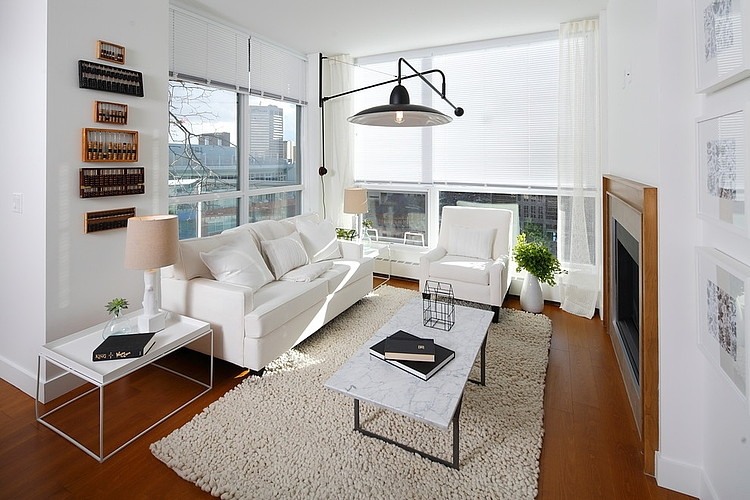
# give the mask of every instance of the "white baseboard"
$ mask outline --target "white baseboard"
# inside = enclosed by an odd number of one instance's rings
[[[704,474],[702,468],[670,459],[664,457],[660,452],[656,452],[656,476],[657,484],[661,487],[676,491],[688,495],[706,500],[713,500],[717,497],[711,493],[714,491]]]
[[[36,373],[31,373],[5,357],[0,356],[0,378],[6,381],[32,397],[35,397],[36,385]]]
[[[33,398],[36,398],[36,373],[31,373],[6,358],[0,356],[0,378],[1,378]],[[40,388],[39,395],[40,401],[45,403],[54,399],[78,387],[84,383],[81,379],[67,372],[58,375],[42,383]]]

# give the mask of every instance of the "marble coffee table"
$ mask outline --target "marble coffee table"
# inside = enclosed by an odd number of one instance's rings
[[[354,428],[362,434],[382,440],[439,463],[459,469],[459,418],[463,391],[468,380],[485,385],[485,348],[488,329],[493,316],[493,312],[456,305],[455,323],[450,332],[423,326],[422,321],[422,297],[409,302],[401,309],[362,346],[359,350],[326,381],[324,386],[354,399]],[[453,456],[451,461],[436,457],[362,428],[360,424],[359,411],[360,402],[365,402],[398,413],[447,431],[453,423]],[[426,381],[369,354],[369,347],[399,330],[424,338],[433,338],[436,343],[455,351],[455,358]],[[470,380],[470,372],[480,354],[480,380]]]

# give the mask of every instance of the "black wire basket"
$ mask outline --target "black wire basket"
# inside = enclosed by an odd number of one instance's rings
[[[448,283],[427,280],[422,294],[423,302],[423,325],[429,327],[448,331],[452,328],[455,322],[455,300],[453,292],[452,285]]]

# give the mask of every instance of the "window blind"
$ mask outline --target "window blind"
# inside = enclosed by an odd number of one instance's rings
[[[249,44],[250,72],[249,78],[250,84],[250,93],[255,95],[302,104],[306,104],[306,59],[264,41],[256,37],[251,37]]]
[[[416,78],[409,82],[420,90],[409,88],[412,103],[431,106],[454,117],[453,123],[444,126],[423,128],[414,138],[411,130],[389,129],[385,133],[377,127],[357,127],[355,146],[355,176],[357,180],[378,182],[390,178],[408,182],[420,182],[514,186],[518,188],[557,188],[558,43],[556,33],[528,40],[514,38],[512,44],[504,43],[472,50],[444,51],[418,60],[421,70],[436,68],[445,72],[448,98],[467,112],[461,117],[452,116],[452,111],[433,91]],[[360,97],[357,109],[387,103],[387,94],[393,86],[386,86],[385,97],[368,94]],[[380,63],[364,66],[368,69],[380,70],[384,65]],[[395,71],[397,59],[387,65]],[[439,89],[440,80],[433,77],[433,81]],[[388,79],[382,75],[380,81]]]
[[[220,87],[233,89],[242,92],[248,92],[248,35],[180,9],[170,7],[170,77]]]

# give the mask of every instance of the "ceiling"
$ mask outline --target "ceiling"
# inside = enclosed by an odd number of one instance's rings
[[[400,51],[553,30],[562,22],[595,16],[606,7],[607,0],[462,0],[458,1],[436,0],[379,0],[373,4],[348,0],[279,0],[262,2],[242,0],[178,0],[173,3],[223,21],[293,50],[306,54],[321,52],[330,55],[346,53],[354,57]]]

